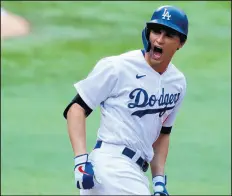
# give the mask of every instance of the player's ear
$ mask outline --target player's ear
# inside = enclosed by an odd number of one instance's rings
[[[183,47],[186,41],[182,42],[180,42],[179,47],[176,49],[178,50]]]

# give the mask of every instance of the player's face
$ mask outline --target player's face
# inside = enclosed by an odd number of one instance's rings
[[[177,32],[169,28],[165,27],[161,25],[155,25],[150,32],[150,35],[151,49],[149,53],[149,60],[151,65],[161,64],[163,62],[169,63],[171,60],[177,49],[181,48],[183,45],[184,44],[180,42],[180,39]]]

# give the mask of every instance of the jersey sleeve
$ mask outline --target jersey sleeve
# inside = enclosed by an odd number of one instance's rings
[[[162,126],[165,127],[171,127],[173,126],[178,112],[181,106],[186,93],[186,82],[185,80],[183,87],[183,89],[180,95],[180,97],[173,110],[165,120],[166,121],[164,121]]]
[[[92,110],[98,106],[101,102],[106,100],[113,92],[114,89],[117,82],[117,74],[112,60],[110,60],[105,58],[100,60],[86,78],[74,84],[74,86],[81,97],[85,102]]]

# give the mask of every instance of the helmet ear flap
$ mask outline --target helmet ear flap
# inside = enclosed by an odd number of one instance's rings
[[[142,32],[142,39],[145,51],[148,52],[150,51],[151,45],[149,40],[149,36],[150,32],[148,28],[147,29],[146,25]]]
[[[149,37],[150,31],[146,25],[145,30],[145,32],[147,40],[149,40]]]

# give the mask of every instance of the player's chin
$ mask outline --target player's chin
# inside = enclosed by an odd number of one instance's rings
[[[161,63],[163,61],[162,58],[156,59],[158,58],[151,57],[151,62],[157,63]]]

